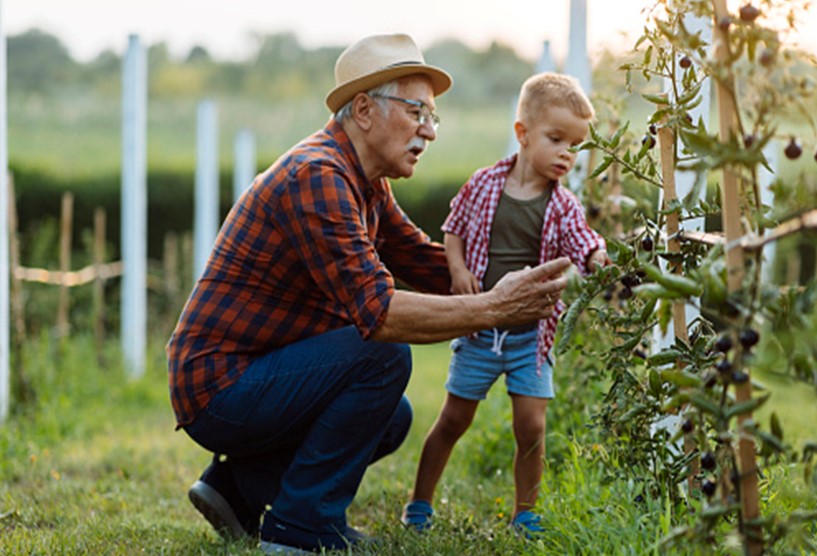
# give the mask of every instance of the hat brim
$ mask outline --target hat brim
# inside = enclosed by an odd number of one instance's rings
[[[413,75],[424,75],[431,80],[432,88],[435,96],[439,96],[450,88],[453,80],[448,73],[436,67],[423,64],[407,64],[383,69],[350,81],[330,91],[326,98],[326,104],[332,113],[336,112],[359,92],[364,92],[379,85],[398,78]]]

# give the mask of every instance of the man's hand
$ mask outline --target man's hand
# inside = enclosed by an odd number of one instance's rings
[[[529,323],[552,316],[555,305],[567,285],[567,278],[563,275],[571,263],[568,258],[562,257],[534,267],[508,273],[501,279],[491,291],[498,296],[497,307],[499,326],[505,328]]]

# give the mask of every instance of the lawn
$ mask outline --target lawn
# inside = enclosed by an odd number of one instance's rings
[[[61,343],[45,334],[27,344],[23,358],[38,399],[0,428],[0,554],[259,554],[250,543],[222,541],[187,501],[186,492],[210,458],[182,432],[176,432],[168,399],[161,337],[152,339],[146,375],[138,380],[126,380],[118,363],[101,369],[95,362],[93,340],[83,334]],[[535,543],[523,541],[510,533],[507,520],[512,500],[512,484],[508,473],[512,456],[507,396],[497,387],[481,407],[474,425],[457,446],[438,490],[436,527],[422,537],[404,530],[398,523],[399,510],[409,494],[421,443],[441,403],[449,350],[445,344],[414,347],[415,371],[408,391],[417,417],[404,447],[370,469],[349,512],[350,522],[382,540],[374,554],[412,555],[579,554],[657,554],[656,542],[672,530],[663,500],[635,501],[637,486],[630,481],[604,481],[603,466],[595,445],[582,442],[583,431],[551,420],[549,442],[559,453],[545,472],[540,506],[550,533]],[[776,466],[764,486],[774,491],[768,497],[767,508],[813,507],[817,499],[817,485],[806,486],[797,465]],[[798,384],[773,385],[786,393],[781,408],[797,396],[800,411],[789,419],[800,421],[796,428],[787,423],[791,443],[808,432],[817,415],[813,390]],[[109,362],[118,361],[118,346],[111,344],[104,354]],[[587,404],[599,403],[595,392],[588,392]],[[564,372],[558,381],[564,389],[569,378]],[[739,549],[721,549],[717,553],[739,554]]]

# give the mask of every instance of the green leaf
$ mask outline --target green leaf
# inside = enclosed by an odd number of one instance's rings
[[[675,364],[682,355],[679,350],[669,348],[650,356],[647,359],[648,366],[655,367],[671,364]]]
[[[684,371],[668,370],[662,370],[660,373],[661,377],[664,381],[669,382],[680,388],[696,388],[701,385],[701,381],[700,377]]]
[[[770,418],[770,430],[773,435],[783,441],[784,435],[783,430],[776,412],[772,412]]]
[[[614,157],[607,155],[603,160],[593,171],[586,179],[593,179],[597,177],[603,173],[614,161]]]
[[[646,100],[655,104],[660,105],[669,105],[669,98],[665,95],[660,95],[644,93],[641,96]]]
[[[765,403],[772,393],[768,393],[761,396],[733,404],[725,409],[724,416],[727,420],[737,416],[748,414],[753,412]]]

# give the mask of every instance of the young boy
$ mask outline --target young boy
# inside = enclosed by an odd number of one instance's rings
[[[587,225],[580,201],[559,182],[573,168],[577,154],[569,149],[584,142],[595,110],[575,79],[549,72],[530,77],[522,86],[514,129],[519,145],[519,153],[474,173],[451,202],[451,211],[442,227],[454,294],[471,294],[492,288],[506,273],[567,255],[584,274],[609,263],[603,238]],[[534,511],[543,468],[545,417],[548,400],[553,398],[551,350],[559,314],[565,307],[557,298],[554,313],[549,319],[511,330],[488,330],[453,340],[446,401],[424,443],[411,500],[404,509],[402,521],[407,527],[422,531],[431,525],[433,493],[456,442],[470,426],[478,405],[502,373],[511,399],[516,450],[514,458],[515,500],[512,523],[517,530],[528,537],[543,530]]]

